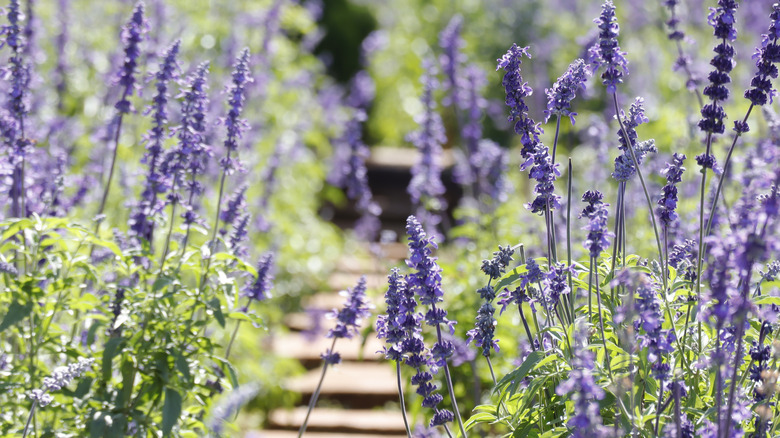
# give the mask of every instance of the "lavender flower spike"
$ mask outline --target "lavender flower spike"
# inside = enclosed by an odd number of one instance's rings
[[[623,82],[623,77],[628,75],[627,61],[625,57],[625,53],[621,51],[617,39],[619,35],[619,27],[615,14],[615,7],[612,1],[608,0],[603,3],[601,16],[594,20],[599,29],[599,41],[592,46],[589,50],[590,61],[593,73],[603,66],[605,69],[601,76],[603,83],[607,88],[607,92],[611,94],[616,92],[617,85]]]
[[[520,66],[522,63],[522,56],[532,58],[528,51],[529,47],[521,48],[514,44],[503,57],[497,60],[497,66],[496,70],[503,68],[506,72],[502,80],[506,93],[505,103],[510,109],[510,114],[507,120],[515,122],[514,127],[515,132],[522,137],[521,140],[524,145],[532,140],[538,142],[538,136],[542,131],[527,114],[529,109],[525,102],[525,98],[531,96],[533,92],[532,88],[522,79]],[[527,158],[525,154],[523,158]]]
[[[762,41],[761,45],[753,56],[756,60],[757,72],[751,82],[752,88],[746,91],[744,95],[753,105],[762,106],[766,104],[768,99],[771,104],[777,92],[772,86],[770,79],[775,79],[778,75],[778,68],[774,64],[780,63],[780,44],[777,43],[780,36],[780,4],[775,3],[770,17],[772,21],[767,34],[762,35]],[[735,129],[739,127],[737,124]]]
[[[208,426],[211,431],[218,436],[223,432],[225,423],[229,422],[242,406],[251,401],[256,396],[260,389],[259,385],[255,383],[242,385],[233,389],[229,394],[221,399],[215,404],[208,421]]]
[[[334,309],[330,316],[337,318],[336,326],[329,331],[327,335],[328,338],[352,338],[357,332],[360,326],[362,319],[370,316],[370,308],[366,296],[366,277],[362,276],[355,287],[342,292],[347,298],[343,308],[339,310]]]
[[[674,153],[672,163],[668,163],[666,168],[662,172],[666,177],[667,183],[662,190],[663,194],[660,200],[658,201],[659,207],[657,211],[661,223],[667,228],[676,220],[678,216],[676,212],[678,198],[676,185],[682,180],[682,174],[686,169],[682,165],[687,156],[683,154]]]
[[[242,168],[239,160],[231,157],[231,153],[236,153],[238,149],[238,142],[242,137],[244,132],[249,126],[247,121],[240,117],[243,111],[246,98],[246,85],[254,81],[249,72],[250,53],[248,48],[244,48],[241,52],[236,60],[232,74],[232,83],[227,91],[228,95],[228,104],[229,108],[227,116],[220,121],[226,128],[227,133],[224,145],[227,150],[227,156],[223,158],[220,162],[223,167],[228,174],[232,173],[234,170]]]
[[[79,358],[77,362],[66,366],[56,368],[50,376],[43,378],[43,387],[40,389],[33,390],[29,396],[32,400],[37,402],[42,407],[48,405],[54,399],[46,393],[57,391],[69,385],[73,380],[78,378],[85,372],[91,368],[94,362],[94,359]]]
[[[583,201],[591,204],[582,212],[588,220],[588,225],[582,228],[588,231],[587,238],[582,245],[589,251],[590,257],[598,257],[610,244],[609,238],[615,235],[608,231],[608,205],[599,201],[596,203],[590,202],[601,197],[595,196],[594,193],[599,193],[588,191],[583,196]]]
[[[412,167],[412,178],[407,189],[413,204],[422,210],[418,214],[429,219],[425,225],[430,231],[438,222],[438,216],[433,216],[423,213],[422,209],[435,215],[445,209],[447,204],[443,197],[446,190],[441,179],[441,168],[437,161],[441,158],[442,144],[447,140],[440,115],[436,111],[436,102],[432,92],[438,87],[434,67],[430,64],[425,66],[426,71],[421,80],[424,85],[422,100],[424,111],[415,119],[420,128],[408,136],[408,140],[416,146],[421,156],[420,161]]]
[[[587,80],[591,73],[586,67],[585,62],[581,59],[576,59],[568,68],[568,69],[555,83],[552,88],[544,90],[548,98],[547,109],[544,111],[545,115],[545,124],[552,114],[559,117],[568,116],[573,126],[575,123],[576,112],[571,111],[571,102],[576,96],[577,91],[581,88],[584,89]]]
[[[273,272],[274,258],[273,253],[268,252],[261,257],[258,263],[257,272],[254,282],[248,286],[243,296],[246,296],[253,300],[261,301],[270,297],[270,291],[273,287]]]
[[[137,68],[137,63],[138,59],[141,54],[140,45],[149,28],[144,16],[145,6],[143,2],[138,2],[135,6],[132,16],[123,29],[121,37],[124,45],[124,60],[123,65],[119,73],[118,83],[122,88],[122,95],[121,100],[114,105],[120,114],[132,113],[133,109],[132,103],[127,99],[133,95],[136,88],[136,80],[135,76]]]
[[[734,0],[718,0],[718,8],[712,8],[707,22],[714,28],[714,36],[722,41],[714,49],[716,56],[709,62],[715,69],[709,73],[710,83],[704,89],[703,94],[710,98],[710,103],[703,106],[701,112],[702,118],[698,124],[700,130],[713,134],[722,134],[724,130],[723,119],[727,116],[721,104],[729,97],[729,91],[725,84],[732,82],[729,74],[735,65],[734,57],[735,53],[734,47],[730,43],[736,39],[735,16],[738,3]]]

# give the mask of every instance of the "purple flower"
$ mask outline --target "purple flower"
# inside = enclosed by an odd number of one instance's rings
[[[589,202],[589,206],[583,211],[583,215],[588,219],[588,224],[583,229],[588,231],[587,237],[583,244],[585,249],[589,251],[590,257],[597,258],[610,244],[609,238],[615,235],[608,230],[608,208],[609,204],[601,203],[590,203],[594,198],[593,194],[599,192],[587,192],[583,197],[583,202]]]
[[[167,137],[168,113],[167,108],[169,96],[168,87],[169,81],[177,79],[180,68],[177,59],[181,42],[177,39],[166,51],[163,57],[158,71],[155,75],[155,86],[157,91],[147,112],[152,114],[153,126],[145,137],[147,145],[145,154],[141,161],[148,166],[145,187],[141,194],[141,198],[131,214],[130,228],[134,235],[149,242],[153,241],[154,224],[154,216],[161,208],[157,200],[158,194],[165,191],[168,183],[166,176],[161,170],[161,163],[164,153],[163,144]]]
[[[408,303],[405,302],[407,288],[405,279],[397,268],[393,268],[388,278],[388,288],[385,293],[386,313],[377,316],[376,326],[377,338],[386,340],[385,342],[391,346],[384,348],[384,354],[387,359],[399,361],[403,359],[402,343],[410,332],[408,331],[409,327],[405,324],[409,309],[413,312],[416,305],[416,301],[412,306],[412,310],[407,308]]]
[[[432,93],[438,86],[433,68],[430,64],[423,67],[427,70],[421,79],[424,87],[422,96],[423,112],[415,118],[420,128],[409,135],[407,139],[416,146],[420,154],[420,160],[412,168],[412,178],[407,189],[413,205],[422,207],[433,214],[445,210],[447,205],[443,197],[446,191],[441,179],[441,170],[439,162],[442,152],[442,145],[446,140],[445,132],[440,115],[436,111],[436,102]],[[432,223],[426,223],[427,229],[432,230]],[[438,223],[435,216],[432,221]]]
[[[230,234],[228,242],[228,247],[236,256],[243,257],[247,256],[247,251],[243,244],[247,240],[249,222],[251,218],[251,214],[245,213],[239,216],[233,224],[233,228]]]
[[[273,287],[273,272],[274,258],[273,253],[269,252],[260,257],[257,268],[257,275],[252,283],[247,286],[243,295],[249,297],[251,300],[262,301],[270,297],[270,292]]]
[[[226,205],[220,213],[220,218],[224,223],[225,226],[235,225],[236,221],[242,216],[246,209],[245,195],[248,186],[244,184],[239,187],[231,196],[228,200]],[[220,234],[224,236],[228,231],[224,228],[220,229]]]
[[[349,151],[349,157],[344,164],[345,168],[339,185],[346,188],[347,197],[356,202],[356,209],[361,216],[355,227],[357,234],[362,238],[369,241],[375,238],[379,231],[380,226],[378,218],[382,211],[381,207],[374,200],[368,181],[366,162],[370,154],[369,148],[362,141],[363,122],[366,117],[362,110],[356,108],[354,117],[346,124],[344,133],[340,141]]]
[[[552,312],[555,312],[555,307],[558,303],[561,295],[569,294],[570,290],[568,283],[568,275],[570,272],[573,276],[577,276],[573,266],[567,266],[561,262],[551,265],[549,272],[545,275],[544,286],[544,298],[547,309]]]
[[[599,422],[600,414],[597,401],[603,399],[605,395],[604,390],[597,384],[593,374],[594,364],[593,354],[587,347],[587,331],[583,326],[579,326],[575,332],[573,347],[572,367],[567,380],[562,381],[556,388],[556,395],[563,396],[572,393],[571,398],[574,402],[574,416],[570,417],[567,426],[572,429],[572,438],[597,438],[610,436],[607,429]]]
[[[734,48],[729,42],[736,40],[736,30],[734,25],[736,21],[735,15],[738,4],[735,0],[718,0],[718,8],[710,8],[711,12],[708,17],[708,22],[714,29],[714,36],[721,41],[714,49],[715,54],[710,63],[714,68],[708,76],[710,83],[704,89],[703,94],[710,98],[710,103],[705,104],[701,110],[702,119],[697,124],[702,131],[714,134],[722,134],[724,130],[723,118],[727,117],[721,103],[729,97],[729,91],[726,85],[732,81],[729,75],[735,64],[734,57]]]
[[[657,211],[660,221],[667,229],[678,217],[676,211],[678,198],[677,193],[677,184],[682,181],[682,175],[685,169],[682,165],[687,156],[683,154],[674,153],[672,163],[667,163],[667,167],[662,172],[666,177],[667,183],[662,189],[662,196],[658,202],[659,207]]]
[[[138,65],[137,64],[138,59],[141,54],[140,44],[148,31],[149,26],[145,19],[144,14],[145,6],[143,2],[138,2],[135,6],[131,19],[126,24],[123,29],[121,38],[124,46],[124,61],[118,75],[118,83],[122,88],[121,98],[114,106],[120,114],[125,114],[133,111],[132,103],[128,99],[133,96],[136,86],[136,80],[135,76]]]
[[[780,37],[780,26],[778,22],[780,19],[780,4],[775,3],[770,17],[772,21],[767,34],[762,35],[762,41],[761,45],[753,56],[756,61],[757,72],[751,82],[751,89],[747,90],[744,95],[754,105],[762,106],[766,104],[768,100],[772,104],[773,98],[778,92],[771,86],[771,79],[777,78],[778,74],[778,69],[776,65],[780,60],[780,46],[778,43],[778,37]]]
[[[194,202],[203,189],[196,177],[206,171],[206,161],[212,154],[211,149],[205,142],[205,133],[206,129],[205,112],[208,106],[207,85],[209,69],[209,62],[204,62],[184,81],[182,93],[177,97],[181,98],[180,125],[172,128],[172,132],[177,136],[177,145],[166,153],[162,165],[161,172],[172,181],[170,191],[168,195],[168,202],[176,204],[183,203],[186,208],[185,215],[186,224],[194,223],[198,218],[194,211]],[[179,191],[182,186],[186,186],[189,193],[188,201],[184,204]],[[184,180],[189,176],[189,181]]]
[[[617,39],[619,35],[619,27],[615,14],[615,7],[612,1],[608,0],[603,3],[601,16],[594,20],[599,29],[599,39],[588,51],[589,59],[593,73],[603,66],[605,69],[601,76],[603,84],[607,87],[607,92],[611,94],[616,92],[617,85],[623,82],[623,77],[628,74],[627,61],[625,57],[625,53],[621,51]]]
[[[366,296],[366,277],[362,276],[355,287],[341,293],[347,297],[343,308],[339,310],[334,309],[331,315],[337,319],[336,326],[330,330],[327,335],[328,338],[350,338],[357,333],[358,329],[363,318],[370,316],[370,312]]]
[[[585,62],[581,59],[577,59],[571,63],[567,70],[555,83],[552,88],[545,90],[548,100],[547,108],[545,111],[545,124],[552,114],[559,117],[568,116],[573,126],[575,121],[576,112],[571,111],[571,102],[576,96],[577,90],[585,88],[585,83],[591,73],[586,67]]]
[[[618,132],[618,136],[620,145],[619,148],[623,153],[615,159],[615,170],[612,175],[617,181],[628,181],[636,172],[636,168],[631,153],[628,148],[632,144],[637,162],[641,165],[646,155],[657,151],[654,140],[649,140],[641,142],[637,142],[638,136],[636,130],[638,126],[649,121],[644,112],[644,99],[638,96],[631,105],[629,109],[628,115],[622,114],[621,119],[624,120],[624,126],[625,130],[628,135],[628,139],[625,138],[622,128]]]
[[[462,103],[459,94],[462,88],[460,83],[461,81],[458,70],[467,57],[460,50],[464,47],[464,42],[460,35],[463,23],[463,17],[457,13],[451,19],[447,25],[439,35],[439,45],[443,52],[440,58],[440,63],[444,74],[446,78],[445,89],[449,94],[445,104],[451,104],[453,108],[459,109]]]
[[[246,98],[246,85],[253,82],[249,69],[250,56],[249,49],[245,48],[241,52],[233,65],[232,82],[227,90],[228,96],[228,115],[220,120],[226,129],[226,137],[224,143],[227,153],[226,157],[219,161],[225,171],[229,174],[235,170],[243,168],[238,158],[231,157],[231,154],[236,154],[238,151],[238,141],[242,138],[243,134],[249,127],[247,121],[241,117],[243,111]]]
[[[525,98],[529,97],[533,91],[526,81],[522,79],[520,67],[522,63],[522,57],[532,58],[527,47],[521,48],[514,44],[503,57],[497,60],[497,69],[504,69],[505,73],[502,81],[506,94],[505,103],[510,109],[509,121],[515,121],[514,130],[521,138],[524,146],[532,141],[537,142],[541,130],[528,115],[528,108],[525,102]],[[527,159],[527,153],[522,156]]]

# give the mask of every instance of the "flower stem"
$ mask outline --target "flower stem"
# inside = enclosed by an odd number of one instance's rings
[[[402,387],[401,376],[401,366],[400,361],[396,360],[396,372],[398,389],[402,414],[403,419],[408,438],[412,437],[410,428],[407,417],[406,408],[405,410],[404,392]]]
[[[605,335],[604,325],[602,311],[602,302],[600,290],[599,285],[598,273],[598,269],[591,269],[595,276],[596,295],[597,295],[600,329],[605,354],[606,366],[611,380],[612,378],[612,372],[610,362],[610,358],[607,347]],[[591,265],[595,264],[595,256],[592,260]]]
[[[298,432],[298,438],[302,437],[306,430],[309,419],[312,411],[316,403],[321,391],[322,386],[326,373],[328,366],[328,362],[324,361],[322,372],[317,386],[313,394],[309,403],[307,413],[301,426]],[[335,344],[338,338],[334,338],[330,348],[330,352],[334,352]]]
[[[445,359],[443,368],[444,368],[445,375],[447,387],[451,400],[456,419],[463,438],[467,437],[465,429],[459,410],[455,395],[451,377],[447,361]],[[438,323],[436,326],[438,342],[441,343],[442,339],[441,328]],[[435,304],[431,304],[432,309],[433,309],[435,313]]]
[[[34,400],[31,407],[25,426],[23,433],[22,438],[26,438],[30,424],[34,415],[35,410],[37,406],[37,400]]]

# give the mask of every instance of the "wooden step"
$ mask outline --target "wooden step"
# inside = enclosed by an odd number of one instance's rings
[[[329,367],[324,380],[320,396],[320,400],[336,401],[346,408],[366,408],[383,406],[389,402],[394,402],[398,400],[396,379],[392,367],[386,364],[355,363],[345,362],[334,367]],[[307,405],[321,377],[321,368],[316,368],[301,376],[286,381],[284,385],[285,389],[302,394],[302,403]]]
[[[297,359],[308,368],[319,366],[321,360],[320,355],[330,348],[333,339],[325,338],[325,333],[310,340],[300,333],[276,334],[271,341],[273,353],[279,356]],[[344,361],[355,361],[359,360],[370,361],[384,360],[382,354],[377,352],[383,349],[384,343],[371,334],[364,346],[361,337],[356,336],[351,339],[339,339],[336,344],[335,350],[339,353]]]
[[[315,408],[309,419],[306,436],[314,437],[307,432],[338,432],[344,436],[353,436],[348,434],[375,434],[385,436],[405,436],[405,430],[403,420],[400,412],[393,411],[356,409],[347,411],[338,409],[322,408]],[[297,430],[303,422],[307,411],[307,407],[299,407],[291,410],[278,409],[271,412],[269,416],[269,424],[274,428],[293,430]]]
[[[323,432],[317,433],[319,432],[310,433],[307,427],[307,431],[304,436],[307,438],[369,438],[406,438],[405,434],[378,434],[350,433],[339,432],[333,433]],[[261,431],[250,431],[245,434],[243,438],[297,438],[298,434],[297,431],[291,430],[265,430]]]

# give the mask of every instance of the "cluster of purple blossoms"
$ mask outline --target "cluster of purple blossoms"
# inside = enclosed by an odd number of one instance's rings
[[[615,235],[608,230],[608,204],[602,202],[603,196],[599,191],[588,191],[583,194],[582,201],[588,203],[579,216],[588,219],[588,224],[583,229],[588,231],[587,237],[583,244],[584,248],[589,252],[590,257],[597,258],[610,244],[609,238]]]
[[[228,226],[237,224],[246,214],[246,195],[247,185],[244,184],[238,187],[229,198],[226,205],[220,213],[220,218],[226,227]],[[226,235],[228,231],[223,226],[219,231],[222,236]]]
[[[133,111],[132,103],[128,99],[133,96],[137,86],[135,76],[138,65],[138,58],[141,54],[140,44],[143,40],[149,28],[144,16],[145,6],[143,2],[138,2],[135,7],[131,18],[123,29],[121,38],[124,46],[124,61],[119,73],[118,82],[122,89],[122,97],[114,106],[120,114],[126,114]]]
[[[683,154],[674,153],[672,163],[667,163],[667,167],[662,172],[667,179],[667,183],[662,189],[662,196],[658,202],[659,207],[657,211],[660,221],[668,229],[678,217],[676,210],[678,201],[677,188],[677,184],[682,181],[682,175],[686,168],[682,166],[686,156]]]
[[[438,85],[432,64],[424,67],[426,71],[422,78],[422,82],[424,87],[422,96],[423,112],[415,118],[420,128],[409,135],[407,140],[415,145],[420,153],[420,161],[412,167],[412,177],[407,189],[413,205],[420,207],[419,212],[425,211],[440,212],[446,210],[447,204],[443,197],[446,190],[441,179],[441,168],[438,162],[442,152],[442,146],[446,141],[446,135],[440,115],[436,111],[436,104],[433,93]],[[428,230],[432,230],[438,223],[439,218],[431,215],[424,215],[430,221],[425,224]]]
[[[634,327],[640,334],[636,335],[639,342],[640,348],[647,348],[648,360],[653,363],[652,368],[655,378],[659,380],[668,380],[669,365],[663,362],[663,355],[672,352],[672,344],[675,340],[674,332],[667,330],[662,330],[663,320],[660,303],[656,291],[657,287],[652,283],[646,275],[641,274],[633,280],[637,296],[635,303],[638,319],[634,321]],[[640,330],[644,331],[643,335]]]
[[[273,283],[274,277],[273,273],[274,265],[274,257],[273,253],[269,252],[260,257],[257,267],[257,275],[252,283],[247,285],[243,295],[250,298],[250,300],[262,301],[268,299],[270,296],[270,292],[273,287]]]
[[[408,338],[418,337],[420,329],[419,322],[421,317],[416,311],[417,304],[413,294],[408,293],[405,277],[400,272],[399,268],[393,268],[388,278],[388,288],[385,294],[386,310],[385,314],[378,315],[376,323],[377,338],[384,339],[389,346],[384,348],[385,357],[390,360],[399,361],[404,360],[405,349],[409,343]]]
[[[688,76],[686,87],[689,89],[694,89],[700,84],[700,79],[692,70],[692,63],[690,57],[684,54],[681,47],[681,41],[689,39],[679,27],[680,20],[677,15],[677,10],[678,0],[665,0],[664,5],[669,9],[670,17],[665,23],[669,29],[668,38],[673,41],[678,45],[678,51],[679,55],[675,62],[673,69],[676,71],[681,69],[685,71]]]
[[[763,106],[768,102],[772,104],[773,98],[777,92],[772,88],[771,79],[777,78],[778,74],[778,69],[776,65],[780,60],[780,44],[777,43],[780,36],[780,4],[775,3],[770,17],[772,21],[767,34],[762,35],[762,43],[754,55],[756,61],[757,73],[753,78],[751,82],[752,88],[745,92],[744,97],[751,101],[752,105]],[[747,129],[747,125],[735,124],[735,129],[739,132],[745,132]]]
[[[448,24],[439,34],[439,45],[443,52],[440,58],[440,64],[446,79],[444,89],[448,94],[444,104],[449,105],[456,109],[460,108],[463,103],[459,95],[463,88],[461,84],[462,80],[458,70],[466,60],[466,56],[461,51],[465,44],[461,36],[461,32],[463,24],[463,17],[459,14],[452,17]]]
[[[619,182],[628,181],[636,172],[636,168],[629,147],[633,146],[634,153],[637,161],[640,166],[648,153],[655,153],[657,150],[653,139],[641,142],[637,142],[638,135],[635,129],[640,125],[649,121],[644,112],[644,99],[638,96],[630,107],[627,116],[624,112],[621,117],[628,138],[625,138],[622,128],[617,132],[620,145],[619,148],[623,153],[615,159],[615,169],[611,176]]]
[[[527,258],[525,266],[526,272],[520,275],[521,282],[519,286],[513,290],[505,289],[498,294],[499,300],[497,303],[502,306],[501,312],[503,313],[507,306],[511,304],[520,305],[524,302],[531,301],[532,295],[538,295],[530,286],[534,284],[539,284],[544,280],[545,276],[540,267],[534,258]],[[534,299],[537,301],[543,301],[538,296]],[[534,310],[532,305],[532,310]]]
[[[696,270],[694,266],[694,249],[696,246],[696,242],[687,238],[684,242],[674,245],[668,256],[668,261],[670,266],[682,272],[683,277],[688,281],[694,281],[696,277]]]
[[[772,328],[772,324],[766,321],[762,321],[758,340],[754,340],[749,353],[753,364],[749,367],[749,378],[758,385],[754,386],[753,394],[754,402],[760,402],[766,400],[768,394],[762,391],[760,385],[763,379],[762,374],[769,369],[769,360],[772,356],[771,351],[772,349],[770,345],[763,345],[768,336],[771,340]]]
[[[209,62],[204,62],[197,67],[195,71],[186,78],[181,95],[180,124],[171,130],[177,137],[177,145],[166,153],[160,171],[171,180],[169,193],[167,199],[173,205],[183,204],[185,211],[183,215],[187,224],[195,223],[197,219],[194,203],[197,196],[203,191],[202,186],[195,177],[205,172],[208,158],[212,156],[211,147],[205,144],[206,126],[205,113],[208,106],[207,84],[209,71]],[[184,203],[178,190],[185,185],[189,193],[189,199]],[[187,182],[187,176],[191,176]]]
[[[493,258],[489,260],[483,260],[481,269],[489,278],[488,284],[477,291],[484,301],[478,311],[475,324],[475,328],[467,332],[468,342],[475,341],[475,345],[482,348],[482,355],[489,358],[491,349],[499,351],[498,340],[494,340],[494,334],[496,323],[494,316],[495,310],[492,303],[496,296],[494,288],[490,283],[497,280],[505,273],[507,268],[513,259],[514,250],[508,245],[505,247],[499,246],[499,250],[493,253]]]
[[[430,383],[433,376],[429,373],[421,371],[422,365],[426,365],[436,373],[439,367],[446,367],[448,358],[453,354],[453,347],[451,342],[442,339],[441,330],[441,324],[448,326],[450,330],[450,335],[454,333],[454,321],[447,320],[447,311],[435,305],[443,301],[443,292],[441,284],[441,269],[437,263],[435,258],[431,256],[432,249],[437,247],[433,237],[428,237],[420,224],[414,216],[410,216],[407,220],[406,230],[408,237],[408,244],[410,251],[410,256],[407,260],[407,265],[416,271],[407,276],[407,288],[417,297],[420,304],[429,306],[429,310],[425,314],[423,318],[426,324],[436,328],[437,336],[437,341],[431,348],[429,357],[421,356],[422,350],[418,347],[418,351],[407,359],[407,364],[417,369],[418,373],[412,379],[412,383],[418,386],[417,393],[423,397],[423,407],[433,408],[435,414],[431,421],[431,426],[442,425],[453,420],[454,414],[447,410],[439,410],[437,406],[444,399],[441,395],[434,393],[436,386]]]
[[[560,383],[556,389],[556,395],[563,396],[572,393],[571,397],[575,404],[574,411],[575,415],[569,419],[567,425],[572,431],[572,438],[598,438],[611,436],[603,425],[596,421],[601,417],[597,401],[603,399],[605,395],[604,390],[597,384],[593,374],[594,364],[593,353],[586,347],[587,337],[587,330],[580,325],[574,333],[573,347],[577,347],[573,352],[572,367],[567,380]]]
[[[567,266],[563,263],[559,262],[551,266],[549,272],[545,275],[543,297],[546,308],[549,312],[554,312],[557,305],[562,295],[569,294],[570,290],[568,283],[568,274],[575,275],[574,265]]]
[[[548,100],[547,109],[544,111],[546,123],[553,114],[559,117],[568,116],[574,126],[575,120],[576,112],[571,111],[571,102],[576,96],[577,90],[585,88],[585,83],[591,73],[586,67],[585,61],[581,59],[577,59],[570,64],[567,70],[554,84],[552,88],[545,90]]]
[[[709,24],[714,28],[714,36],[721,41],[714,49],[715,54],[710,63],[714,68],[708,76],[710,83],[704,89],[703,94],[710,98],[710,102],[704,105],[701,110],[702,119],[698,123],[699,129],[712,135],[724,133],[723,119],[727,116],[721,104],[729,97],[729,91],[726,85],[731,82],[730,73],[735,65],[734,56],[735,52],[734,48],[730,43],[736,39],[737,34],[735,26],[738,3],[734,0],[718,0],[718,8],[712,8],[708,20]],[[704,160],[703,165],[710,164]]]
[[[248,122],[241,117],[246,99],[247,85],[253,82],[249,69],[250,57],[250,53],[248,48],[244,48],[238,56],[233,66],[232,79],[232,83],[227,91],[228,95],[228,115],[221,120],[226,129],[226,137],[224,143],[227,153],[225,157],[220,160],[220,163],[227,174],[229,174],[236,170],[242,170],[242,165],[240,161],[237,157],[230,157],[238,152],[238,141],[242,138],[243,134],[249,127]]]
[[[521,171],[531,167],[528,177],[537,181],[534,191],[538,196],[526,206],[534,213],[544,213],[551,209],[557,209],[560,205],[560,197],[554,193],[554,182],[560,174],[557,164],[553,163],[549,154],[549,150],[538,138],[543,132],[541,127],[528,116],[528,109],[524,99],[532,94],[532,90],[522,78],[520,68],[523,56],[530,57],[527,47],[521,48],[514,44],[504,56],[497,61],[497,69],[504,69],[506,73],[502,80],[506,93],[506,104],[510,109],[509,121],[515,121],[514,130],[521,138],[522,147],[521,154],[524,161],[521,167]]]
[[[362,319],[368,317],[370,314],[369,306],[366,295],[366,277],[362,276],[355,287],[342,293],[347,299],[342,309],[333,311],[332,316],[337,319],[336,326],[329,331],[327,335],[328,338],[351,338],[357,331],[360,325]]]
[[[601,76],[603,84],[607,87],[607,92],[611,94],[616,92],[617,85],[623,82],[623,77],[628,74],[627,61],[625,57],[625,53],[621,51],[617,39],[619,35],[619,26],[615,14],[615,7],[612,1],[608,0],[603,3],[601,16],[594,20],[599,29],[599,39],[589,50],[589,60],[593,73],[603,66],[605,69]]]
[[[163,145],[167,137],[168,113],[167,107],[169,98],[168,85],[170,81],[178,78],[180,67],[177,60],[181,41],[177,40],[166,50],[155,78],[156,93],[147,111],[152,114],[153,125],[145,139],[147,144],[145,154],[141,161],[148,166],[148,170],[144,189],[141,194],[141,198],[131,214],[130,223],[130,229],[135,236],[152,243],[154,230],[154,215],[162,208],[158,201],[158,194],[166,190],[167,179],[165,174],[161,171],[161,163],[164,153]]]
[[[345,175],[344,184],[348,198],[356,201],[356,207],[361,216],[355,226],[357,234],[362,238],[368,240],[373,240],[379,232],[380,226],[379,220],[382,210],[378,203],[374,200],[368,181],[366,162],[370,154],[368,147],[362,142],[362,128],[365,115],[361,110],[356,110],[357,114],[347,123],[342,141],[346,142],[351,152],[350,157],[347,161],[348,170]]]
[[[50,404],[53,400],[52,396],[47,393],[57,391],[69,385],[73,380],[78,378],[87,371],[91,369],[95,360],[91,358],[87,359],[80,357],[78,361],[67,366],[59,367],[54,370],[51,375],[43,379],[43,385],[42,389],[33,389],[28,397],[42,407]]]

